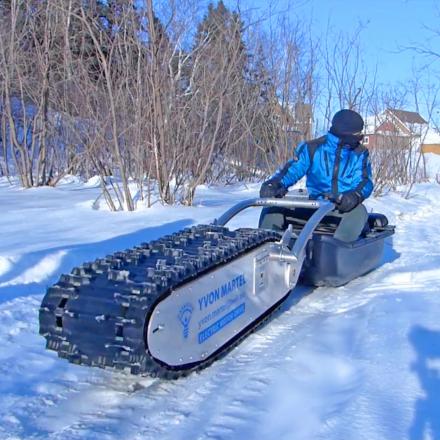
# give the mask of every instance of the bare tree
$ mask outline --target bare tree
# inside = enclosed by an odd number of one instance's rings
[[[376,83],[377,67],[370,68],[363,60],[362,33],[364,28],[361,24],[350,34],[346,32],[333,33],[329,24],[325,35],[323,39],[324,43],[321,48],[321,52],[323,63],[323,81],[319,84],[321,95],[323,99],[320,104],[324,111],[322,128],[326,129],[335,111],[346,108],[355,110],[359,113],[366,116],[372,107],[377,87]]]
[[[172,0],[157,1],[146,0],[143,8],[133,0],[82,2],[78,0],[55,0],[35,1],[13,0],[0,29],[0,124],[2,140],[2,174],[17,173],[25,187],[44,184],[55,184],[67,173],[76,173],[86,177],[100,175],[104,199],[112,210],[135,209],[137,201],[146,200],[150,205],[152,191],[157,188],[160,201],[167,203],[193,203],[197,186],[203,184],[262,178],[291,155],[291,144],[311,131],[297,124],[298,109],[304,104],[312,108],[316,97],[316,47],[307,28],[280,18],[277,28],[268,33],[257,25],[245,25],[239,12],[229,10],[222,2],[209,6],[206,20],[200,21],[197,11],[202,3],[198,0],[186,0],[184,13]],[[196,26],[200,29],[193,38]]]
[[[417,141],[408,152],[409,158],[409,185],[405,197],[408,198],[416,182],[422,180],[426,180],[427,176],[426,167],[426,162],[422,147],[428,133],[428,130],[431,125],[435,125],[434,121],[436,114],[440,108],[440,85],[436,82],[431,82],[428,77],[426,82],[422,85],[420,78],[427,78],[418,71],[410,85],[412,90],[413,96],[417,111],[420,112],[422,107],[425,111],[425,117],[427,121],[427,128],[419,130]]]

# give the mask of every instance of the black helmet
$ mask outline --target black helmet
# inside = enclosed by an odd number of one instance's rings
[[[331,133],[337,136],[341,136],[345,135],[354,134],[362,132],[364,126],[364,122],[361,116],[356,112],[352,110],[346,109],[342,109],[333,116],[332,123],[330,130]]]

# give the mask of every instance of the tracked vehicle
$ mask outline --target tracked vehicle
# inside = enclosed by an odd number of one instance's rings
[[[369,224],[360,238],[352,243],[345,243],[331,237],[335,226],[324,222],[325,216],[335,208],[332,202],[311,200],[304,197],[287,197],[283,199],[250,199],[237,204],[210,225],[198,225],[83,265],[62,276],[56,284],[48,289],[40,308],[40,333],[46,338],[47,348],[56,351],[60,357],[77,364],[125,370],[131,373],[166,378],[176,378],[205,367],[236,345],[275,311],[289,295],[299,280],[314,285],[338,286],[370,271],[380,263],[385,239],[395,232],[382,215],[370,215]],[[250,207],[281,208],[285,215],[283,228],[279,230],[256,228],[229,229],[225,226],[236,214]],[[306,222],[298,221],[292,214],[295,209],[307,209],[314,212]]]

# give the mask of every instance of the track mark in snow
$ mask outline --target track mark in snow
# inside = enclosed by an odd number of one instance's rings
[[[23,273],[13,279],[6,282],[0,283],[0,287],[11,286],[21,284],[40,283],[54,274],[60,267],[63,259],[68,252],[61,250],[46,256],[34,266],[25,270]]]
[[[17,259],[15,257],[1,256],[0,256],[0,276],[2,276],[8,273]]]

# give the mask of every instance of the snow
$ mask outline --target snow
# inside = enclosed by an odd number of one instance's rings
[[[211,188],[200,187],[194,207],[170,207],[155,203],[151,209],[130,213],[91,208],[99,193],[99,180],[83,183],[76,179],[66,179],[60,187],[23,190],[0,178],[1,232],[0,253],[0,439],[6,439],[217,439],[411,439],[440,438],[440,224],[440,185],[433,182],[418,185],[408,200],[403,199],[404,190],[366,203],[369,208],[385,213],[397,227],[393,242],[387,242],[382,265],[377,270],[342,287],[311,289],[298,286],[274,318],[225,357],[200,373],[175,381],[133,377],[111,371],[74,366],[44,349],[44,339],[38,335],[38,309],[46,288],[76,265],[195,224],[210,222],[238,200],[256,196],[259,185]],[[258,210],[247,210],[231,226],[256,226]]]
[[[425,153],[425,157],[427,166],[426,166],[428,178],[429,177],[433,179],[440,178],[440,156],[439,154],[431,153]]]
[[[422,136],[423,144],[440,144],[440,133],[438,129],[434,128],[428,128]]]

